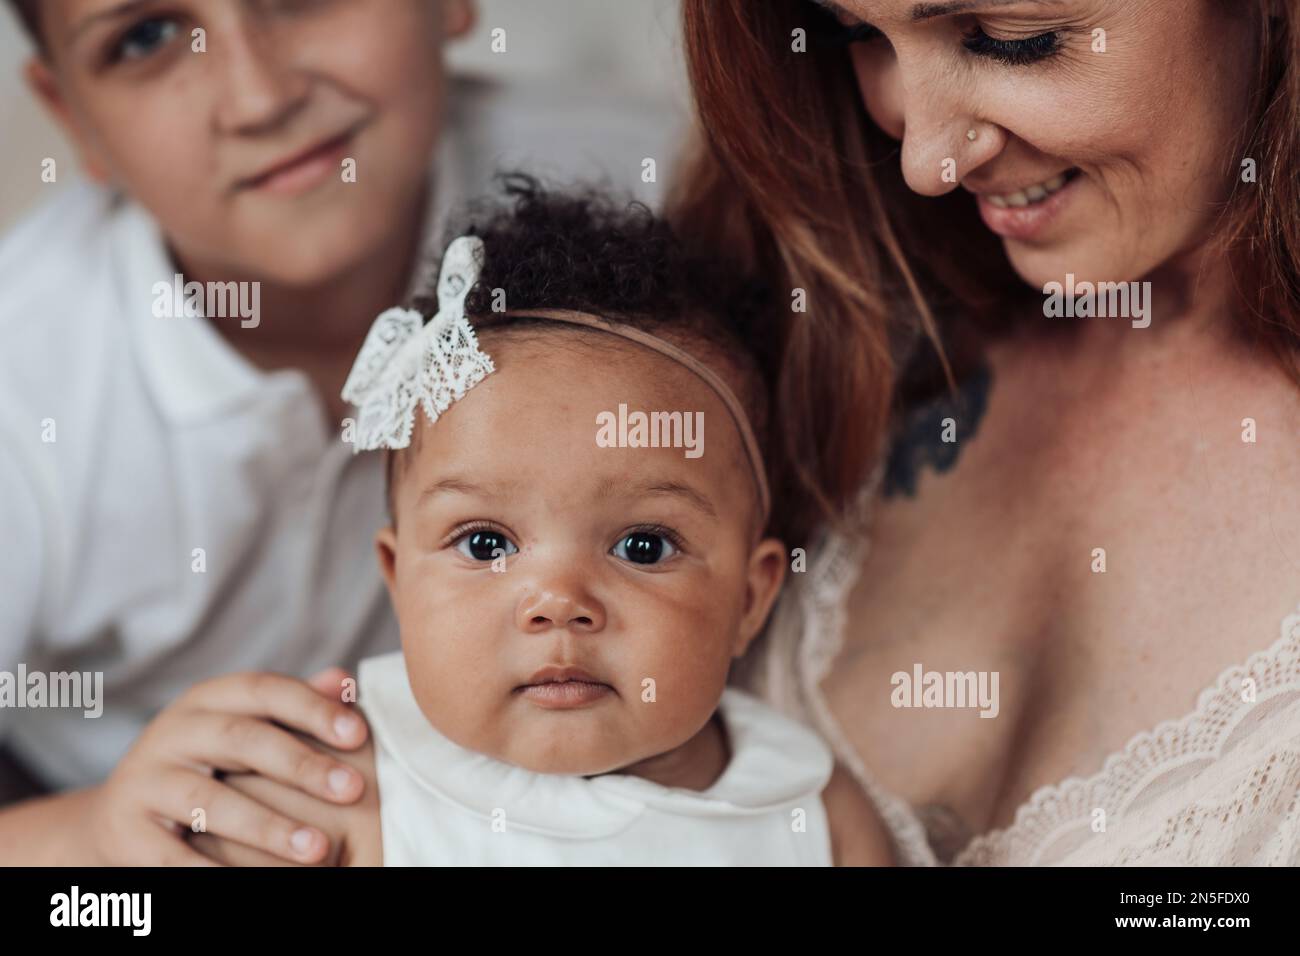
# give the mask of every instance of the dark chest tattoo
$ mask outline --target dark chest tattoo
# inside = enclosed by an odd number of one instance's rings
[[[914,498],[922,471],[929,467],[942,474],[954,467],[966,445],[974,438],[985,412],[992,383],[992,372],[988,365],[982,365],[964,380],[954,394],[946,392],[928,403],[910,411],[898,432],[890,451],[883,480],[883,494],[886,499],[899,494]]]

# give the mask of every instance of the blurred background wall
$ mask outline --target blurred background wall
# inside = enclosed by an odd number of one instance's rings
[[[574,111],[593,117],[594,127],[587,131],[593,142],[623,138],[654,150],[658,159],[660,186],[666,185],[672,150],[686,129],[689,108],[679,43],[678,0],[478,0],[480,17],[474,33],[448,48],[451,71],[490,77],[512,85],[527,116],[529,101],[553,109],[558,101],[572,102]],[[60,169],[73,168],[76,159],[27,92],[20,71],[30,50],[6,6],[0,9],[0,230],[59,185],[40,183],[39,170],[43,157],[54,157]],[[492,53],[490,46],[493,29],[506,29],[507,53]],[[598,163],[595,157],[589,167],[540,171],[588,176]],[[638,198],[655,199],[662,190],[652,190]]]

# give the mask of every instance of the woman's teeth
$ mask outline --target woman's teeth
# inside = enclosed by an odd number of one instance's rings
[[[1025,207],[1042,201],[1061,189],[1070,181],[1069,175],[1064,173],[1058,175],[1047,181],[1007,195],[986,195],[985,199],[996,208]]]

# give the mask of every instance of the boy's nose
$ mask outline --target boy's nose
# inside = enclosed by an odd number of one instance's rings
[[[582,633],[596,633],[604,629],[606,621],[604,609],[600,602],[579,588],[571,586],[548,586],[535,589],[526,594],[518,605],[516,618],[517,626],[525,633],[541,633],[558,628],[568,629]]]
[[[256,22],[245,21],[236,27],[232,27],[221,48],[224,63],[223,92],[218,117],[222,130],[233,133],[258,133],[274,129],[288,120],[304,104],[310,85],[309,77],[285,60],[284,50],[277,51],[266,32],[258,30]]]

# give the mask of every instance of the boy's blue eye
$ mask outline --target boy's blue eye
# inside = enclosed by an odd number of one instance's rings
[[[637,531],[627,535],[614,546],[612,553],[619,558],[638,564],[655,564],[676,553],[676,547],[663,535],[646,531]]]
[[[141,21],[129,29],[118,42],[115,52],[118,59],[127,60],[138,60],[149,56],[168,43],[176,34],[179,28],[175,20],[159,17],[155,17]]]
[[[473,531],[461,537],[456,544],[457,551],[477,561],[492,561],[499,557],[511,555],[518,552],[517,546],[501,533],[490,530]]]

